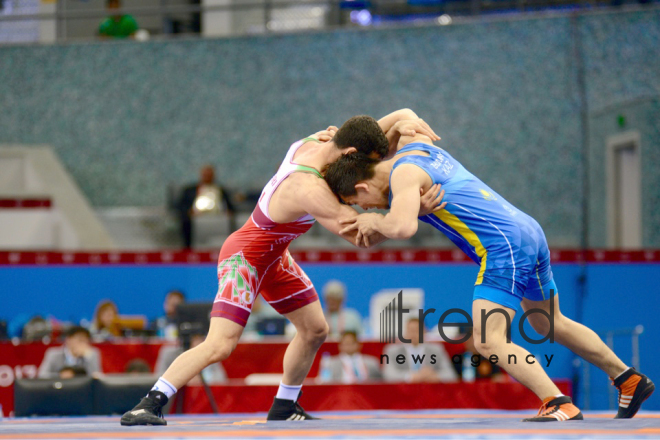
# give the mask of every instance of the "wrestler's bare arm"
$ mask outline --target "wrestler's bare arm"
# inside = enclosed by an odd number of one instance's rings
[[[435,146],[432,141],[429,137],[421,133],[417,133],[413,136],[409,136],[401,135],[397,146],[397,150],[399,150],[405,146],[411,143],[424,143],[433,146]]]
[[[329,126],[328,128],[315,133],[307,137],[306,139],[314,139],[321,143],[331,141],[334,136],[338,130],[338,127],[334,126]]]
[[[341,204],[322,178],[312,182],[297,194],[298,201],[308,214],[312,215],[324,228],[355,245],[357,230],[344,234],[338,232],[344,227],[339,223],[339,219],[347,217],[353,217],[357,215],[357,211],[349,206]],[[369,247],[376,245],[388,239],[380,233],[376,233],[369,236]]]
[[[410,109],[404,108],[391,113],[385,116],[378,120],[378,124],[386,135],[394,125],[398,122],[402,120],[414,119],[418,119],[417,114]]]
[[[389,143],[389,151],[385,159],[391,158],[400,148],[401,142],[401,138],[406,137],[413,136],[422,132],[428,136],[431,141],[436,141],[441,139],[426,122],[418,117],[416,113],[409,109],[401,109],[389,114],[378,121],[379,126],[383,130]]]
[[[417,232],[420,201],[420,188],[428,187],[434,184],[424,170],[412,164],[403,164],[394,170],[391,176],[391,182],[392,200],[390,210],[387,214],[378,219],[379,224],[376,230],[391,238],[406,239],[410,238]]]
[[[340,218],[340,224],[345,227],[339,232],[343,234],[356,232],[356,245],[371,245],[369,237],[376,233],[380,233],[391,239],[407,239],[413,236],[417,231],[419,215],[423,197],[422,193],[425,188],[434,187],[427,173],[412,163],[399,166],[391,175],[391,187],[393,196],[390,211],[384,215],[376,213],[364,213],[352,218]],[[442,209],[447,203],[443,203],[435,209]]]

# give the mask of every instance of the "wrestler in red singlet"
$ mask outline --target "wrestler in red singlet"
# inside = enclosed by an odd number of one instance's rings
[[[283,181],[294,172],[311,173],[323,178],[319,171],[310,167],[294,163],[293,158],[296,152],[303,144],[302,140],[292,145],[277,172],[263,190],[258,203],[250,218],[241,228],[229,236],[223,245],[219,255],[218,271],[219,289],[215,299],[211,316],[227,318],[241,325],[245,326],[255,299],[259,293],[278,312],[284,315],[317,300],[318,296],[311,281],[290,255],[288,249],[289,243],[309,230],[316,220],[311,216],[305,215],[292,222],[281,224],[274,222],[269,215],[268,208],[272,195]]]

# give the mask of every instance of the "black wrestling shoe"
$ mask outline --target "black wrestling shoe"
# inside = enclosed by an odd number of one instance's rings
[[[561,396],[559,397],[549,398],[545,399],[536,417],[528,418],[521,420],[524,422],[560,422],[574,420],[583,420],[583,416],[580,410],[572,403],[572,399],[568,396]]]
[[[305,412],[298,402],[286,399],[280,399],[275,396],[274,402],[268,414],[267,421],[286,420],[296,421],[305,420],[319,420],[319,418],[312,416]],[[302,393],[301,391],[298,398],[299,400]]]
[[[152,390],[133,409],[125,413],[121,418],[121,425],[127,426],[144,425],[167,425],[167,421],[163,418],[162,409],[167,403],[168,399],[167,397],[163,392]]]
[[[615,418],[631,418],[635,416],[642,404],[654,392],[655,387],[652,381],[646,376],[637,372],[634,368],[630,368],[611,383],[619,390],[619,405],[618,412]]]

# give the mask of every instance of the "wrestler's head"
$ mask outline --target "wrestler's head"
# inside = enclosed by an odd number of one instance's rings
[[[325,175],[325,179],[329,187],[340,199],[344,204],[357,205],[364,209],[377,208],[384,209],[388,208],[389,186],[386,181],[380,181],[378,176],[387,176],[382,174],[376,175],[375,170],[377,164],[382,162],[360,153],[344,155],[328,166]]]
[[[378,123],[374,118],[364,115],[359,115],[351,118],[342,125],[334,136],[333,141],[340,150],[351,148],[355,148],[357,152],[376,159],[381,159],[387,155],[389,147],[388,141]]]

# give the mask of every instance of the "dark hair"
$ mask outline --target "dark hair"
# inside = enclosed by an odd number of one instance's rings
[[[356,193],[355,185],[374,176],[374,167],[379,161],[359,153],[342,155],[339,159],[329,165],[326,170],[324,178],[332,191],[339,197],[354,196]]]
[[[342,341],[347,336],[352,336],[356,342],[359,342],[358,339],[357,333],[354,331],[345,331],[341,333],[340,341]]]
[[[182,292],[178,290],[173,290],[169,292],[168,292],[166,296],[167,297],[173,296],[177,296],[183,301],[185,301],[185,294]]]
[[[45,337],[51,336],[52,332],[52,327],[51,323],[40,316],[33,316],[25,325],[22,330],[22,338],[26,341],[35,341],[40,340]]]
[[[374,155],[381,159],[388,154],[389,146],[387,138],[375,119],[369,116],[363,115],[359,115],[351,118],[342,125],[333,138],[335,145],[340,149],[344,149],[350,147],[355,147],[359,153],[366,155]]]
[[[82,376],[86,376],[88,374],[86,369],[84,367],[77,365],[69,365],[61,368],[58,373],[60,373],[60,374],[65,371],[70,371],[73,373],[74,377]]]
[[[151,373],[151,369],[148,363],[144,360],[140,358],[135,358],[128,362],[125,367],[125,373]]]
[[[66,332],[64,337],[68,338],[81,333],[86,335],[88,339],[91,339],[91,335],[88,329],[85,328],[80,326],[71,326]]]

